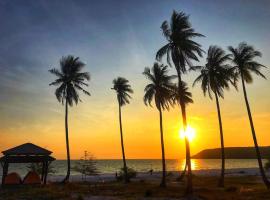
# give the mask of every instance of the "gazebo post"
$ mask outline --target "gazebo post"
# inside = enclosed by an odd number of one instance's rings
[[[41,180],[43,184],[44,182],[44,178],[45,168],[45,164],[43,160],[42,165],[42,171]]]
[[[5,182],[4,184],[5,180],[5,179],[8,173],[8,168],[9,164],[7,160],[5,159],[3,167],[2,182],[2,186],[4,186]]]
[[[48,161],[46,161],[45,164],[45,172],[44,179],[44,183],[45,185],[47,181],[48,167]]]

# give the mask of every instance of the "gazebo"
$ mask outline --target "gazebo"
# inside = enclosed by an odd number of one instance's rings
[[[5,177],[7,176],[8,172],[9,164],[12,163],[42,163],[42,169],[41,180],[43,184],[47,184],[46,183],[48,171],[48,167],[51,162],[55,160],[55,158],[51,156],[52,152],[48,150],[31,143],[27,143],[20,145],[10,149],[3,151],[2,152],[4,156],[0,158],[0,162],[2,166],[3,170],[2,177],[2,185],[4,185],[5,181]]]

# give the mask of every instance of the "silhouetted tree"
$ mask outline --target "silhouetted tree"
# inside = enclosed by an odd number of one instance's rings
[[[53,74],[58,78],[54,82],[50,83],[50,86],[57,86],[55,93],[57,100],[64,105],[65,103],[65,123],[66,141],[67,159],[67,163],[68,167],[66,176],[63,181],[64,182],[69,181],[70,171],[70,153],[69,145],[68,122],[68,106],[73,106],[74,101],[76,105],[80,100],[78,91],[83,91],[87,96],[91,94],[82,87],[88,85],[85,81],[90,81],[90,76],[88,72],[81,72],[85,64],[79,60],[79,57],[75,57],[71,55],[67,55],[69,56],[63,57],[60,61],[60,70],[54,68],[48,71]]]
[[[84,155],[80,160],[76,162],[74,168],[73,166],[72,170],[77,172],[81,174],[82,176],[82,180],[86,181],[87,176],[95,176],[99,175],[100,172],[98,171],[97,164],[95,157],[90,153],[90,154],[86,151],[84,151]]]
[[[168,73],[168,67],[163,65],[159,65],[158,63],[154,63],[153,67],[151,69],[147,67],[145,69],[143,73],[147,79],[151,82],[145,87],[144,92],[145,90],[144,101],[145,105],[149,105],[152,106],[151,103],[154,100],[156,107],[159,111],[160,125],[161,146],[162,154],[162,180],[160,186],[165,187],[166,187],[166,170],[165,151],[164,144],[162,114],[162,110],[169,109],[169,107],[171,100],[171,95],[173,86],[172,82],[173,76],[169,76]]]
[[[249,104],[247,94],[245,83],[252,83],[253,79],[251,73],[254,73],[264,78],[266,78],[260,71],[262,67],[266,67],[265,66],[253,60],[257,57],[261,57],[262,56],[261,52],[260,52],[256,50],[251,46],[243,42],[242,42],[235,48],[231,46],[227,47],[231,53],[231,57],[232,61],[235,66],[234,66],[236,77],[241,79],[244,96],[245,101],[248,115],[252,134],[257,156],[259,166],[261,175],[264,182],[268,189],[270,188],[270,183],[266,176],[263,166],[260,152],[259,147],[257,141],[255,129]]]
[[[219,125],[220,134],[221,148],[221,158],[222,162],[221,169],[221,173],[219,181],[218,186],[224,187],[225,160],[224,141],[221,114],[219,102],[219,97],[224,98],[224,88],[229,89],[230,82],[236,87],[234,80],[234,74],[233,69],[225,63],[229,60],[229,55],[225,53],[225,51],[219,47],[215,46],[210,46],[208,50],[208,56],[207,54],[206,65],[202,66],[191,67],[192,70],[196,70],[200,71],[200,75],[194,80],[193,87],[196,83],[200,82],[204,95],[208,94],[212,101],[212,93],[214,94],[217,108]]]
[[[113,87],[112,89],[116,91],[119,108],[119,118],[120,128],[121,144],[123,161],[124,167],[123,165],[125,179],[124,177],[125,184],[126,183],[130,182],[129,181],[126,162],[124,146],[123,135],[122,124],[121,107],[125,105],[130,103],[129,100],[132,97],[129,95],[133,93],[133,91],[128,83],[130,82],[128,80],[122,77],[118,77],[118,78],[113,80]]]
[[[191,25],[189,21],[189,16],[182,12],[178,13],[175,11],[173,11],[170,22],[164,21],[161,27],[163,34],[166,39],[168,43],[159,50],[156,55],[156,58],[159,62],[165,54],[167,58],[167,63],[172,67],[171,60],[172,60],[177,73],[178,81],[178,87],[180,90],[182,82],[181,75],[187,72],[186,66],[192,66],[191,60],[199,61],[197,55],[201,57],[203,52],[201,45],[194,41],[193,42],[193,38],[198,37],[202,37],[203,35],[195,32]],[[187,194],[192,194],[193,190],[192,181],[192,176],[190,155],[189,143],[186,138],[186,160],[188,167],[188,175]],[[179,100],[182,113],[184,131],[187,126],[186,115],[186,111],[185,104],[181,96],[180,96]]]

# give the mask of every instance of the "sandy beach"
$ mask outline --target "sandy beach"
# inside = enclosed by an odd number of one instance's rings
[[[260,175],[259,170],[258,168],[238,168],[234,169],[227,169],[225,172],[225,176],[229,177],[240,176],[258,176]],[[152,176],[150,173],[146,172],[138,172],[136,178],[132,179],[134,181],[159,181],[161,178],[161,172],[153,172]],[[84,181],[93,182],[106,182],[115,181],[115,174],[113,173],[103,173],[97,176],[87,176],[84,180]],[[208,169],[204,170],[195,170],[193,171],[193,175],[197,176],[218,177],[220,174],[220,169]],[[53,175],[54,176],[49,176],[48,179],[51,182],[56,182],[61,181],[64,177],[65,176],[61,176]],[[169,171],[171,172],[167,172],[168,176],[169,179],[177,178],[180,174],[182,172],[173,171]],[[73,175],[69,178],[71,182],[81,182],[82,180],[82,176],[80,175]],[[270,175],[269,171],[267,175]]]
[[[48,184],[44,187],[18,187],[15,193],[13,189],[8,189],[0,190],[0,199],[6,200],[7,199],[16,200],[21,198],[24,199],[34,199],[73,200],[177,200],[187,200],[184,194],[185,192],[186,178],[179,182],[177,179],[180,173],[175,171],[168,172],[167,181],[167,188],[160,188],[161,172],[154,172],[153,174],[142,172],[138,172],[136,178],[133,178],[129,184],[125,184],[122,182],[116,181],[114,173],[104,173],[97,176],[89,176],[83,181],[81,175],[72,175],[70,178],[70,182],[66,184],[60,184],[64,177],[60,175],[48,176]],[[202,170],[193,170],[194,197],[193,200],[202,200],[206,199],[213,200],[228,200],[237,199],[241,200],[252,199],[259,199],[264,200],[270,198],[269,192],[264,185],[261,179],[258,168],[238,168],[236,169],[227,169],[225,176],[225,187],[223,188],[217,187],[218,177],[219,179],[220,169]]]

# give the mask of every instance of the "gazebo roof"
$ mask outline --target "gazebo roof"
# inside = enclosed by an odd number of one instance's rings
[[[21,145],[20,145],[16,147],[3,151],[2,152],[5,156],[20,155],[50,155],[52,152],[48,150],[31,143],[26,143]]]

